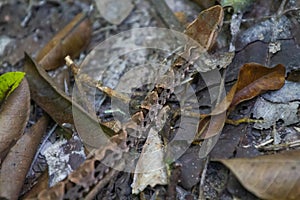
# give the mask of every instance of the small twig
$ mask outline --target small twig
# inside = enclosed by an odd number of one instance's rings
[[[274,143],[274,145],[270,145],[266,146],[266,144],[261,145],[257,146],[259,145],[255,146],[255,147],[261,150],[268,151],[276,151],[286,149],[298,147],[300,146],[300,140],[296,140],[296,141],[280,144],[275,145]],[[268,141],[267,142],[271,143],[273,139],[271,139]]]
[[[200,200],[205,199],[204,197],[204,193],[203,186],[204,188],[206,174],[207,172],[208,164],[210,160],[209,156],[207,156],[206,159],[205,163],[201,176],[199,187],[199,195],[198,199]]]
[[[71,68],[72,71],[74,75],[75,75],[79,75],[79,79],[79,82],[83,82],[93,87],[95,87],[110,97],[112,97],[122,101],[123,102],[127,104],[129,104],[129,103],[131,99],[127,96],[116,91],[111,88],[104,86],[100,83],[99,82],[94,80],[89,76],[86,74],[79,74],[79,68],[73,61],[70,57],[71,56],[67,56],[66,58],[65,56],[66,65]],[[77,84],[79,84],[78,82]]]

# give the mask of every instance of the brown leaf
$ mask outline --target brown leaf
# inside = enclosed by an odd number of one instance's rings
[[[39,64],[46,70],[52,70],[64,64],[65,63],[64,58],[69,54],[73,59],[78,56],[83,49],[87,46],[89,42],[91,37],[92,27],[90,22],[86,15],[80,13],[66,26],[58,33],[55,36],[52,40],[48,42],[46,46],[40,51],[36,59]]]
[[[79,133],[86,147],[93,148],[99,148],[99,146],[104,145],[103,135],[99,134],[100,125],[106,135],[112,136],[116,133],[106,126],[101,123],[99,124],[96,117],[84,111],[81,106],[80,106],[64,93],[60,88],[51,78],[43,68],[37,67],[37,64],[25,53],[25,63],[24,70],[29,81],[28,82],[31,90],[30,90],[32,99],[51,116],[53,120],[57,122],[61,127],[63,123],[69,123],[74,125],[74,121],[73,116],[77,117],[76,118],[76,129]]]
[[[281,199],[290,200],[300,199],[300,177],[299,173],[300,167],[300,159],[299,161],[300,153],[299,149],[294,151],[288,151],[280,154],[272,155],[266,155],[253,158],[230,159],[228,160],[226,159],[216,160],[221,162],[229,168],[236,176],[244,187],[262,199],[283,200]]]
[[[284,85],[285,81],[285,68],[283,65],[279,64],[272,68],[269,68],[259,64],[255,63],[245,63],[241,68],[239,72],[238,80],[228,93],[225,99],[223,99],[221,103],[212,111],[211,115],[217,115],[227,110],[234,110],[235,106],[244,101],[249,100],[268,90],[275,90],[279,89]]]
[[[26,193],[25,194],[21,199],[35,199],[35,198],[38,194],[40,191],[45,190],[49,188],[48,184],[49,180],[48,170],[45,170],[39,177],[36,184]]]
[[[244,64],[240,70],[237,82],[231,89],[227,95],[220,104],[218,104],[210,114],[213,118],[208,121],[207,117],[199,121],[198,132],[197,136],[195,140],[199,139],[206,139],[214,136],[220,133],[224,125],[226,116],[224,116],[226,109],[230,111],[234,109],[236,105],[244,101],[251,99],[268,90],[273,90],[280,89],[284,85],[285,81],[285,68],[282,64],[277,65],[273,68],[268,68],[259,64],[255,63],[248,63]],[[207,128],[209,123],[212,128]]]
[[[48,117],[44,116],[38,122],[32,126],[28,132],[24,134],[10,150],[8,154],[4,160],[1,167],[0,178],[1,185],[0,186],[0,196],[9,199],[18,199],[19,194],[23,186],[26,175],[32,162],[43,135],[47,127],[48,121]]]
[[[0,117],[0,161],[4,158],[8,151],[10,147],[14,145],[14,144],[19,138],[23,133],[29,118],[30,110],[30,94],[28,84],[26,79],[24,78],[18,87],[12,92],[1,106]]]
[[[68,123],[73,124],[72,108],[71,101],[68,96],[65,95],[63,91],[58,88],[60,88],[51,78],[46,72],[45,70],[37,66],[35,62],[25,53],[25,59],[24,70],[26,74],[30,88],[31,98],[52,117],[54,121],[61,125],[64,123]]]
[[[185,33],[187,35],[198,42],[200,45],[206,49],[210,49],[212,47],[217,36],[220,28],[222,25],[224,14],[223,9],[221,6],[217,5],[212,7],[205,10],[200,13],[197,19],[196,19],[186,28]]]
[[[275,90],[280,89],[284,85],[285,79],[285,68],[283,65],[279,64],[272,68],[265,67],[259,64],[255,63],[248,63],[243,66],[240,70],[238,80],[236,84],[237,86],[235,94],[230,106],[230,109],[233,109],[237,105],[242,102],[253,98],[266,91],[271,90]]]

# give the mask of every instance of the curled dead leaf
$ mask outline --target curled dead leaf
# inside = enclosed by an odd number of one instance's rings
[[[300,199],[300,177],[299,173],[300,167],[300,159],[299,161],[300,154],[300,150],[295,150],[273,155],[266,155],[253,158],[224,159],[218,160],[229,168],[236,176],[244,187],[259,197],[263,199],[282,200],[282,199],[289,200],[293,200]]]
[[[210,115],[200,120],[198,127],[198,133],[194,141],[201,139],[207,139],[220,134],[223,128],[225,122],[226,116],[229,112],[235,108],[235,106],[244,101],[249,100],[268,90],[273,90],[280,89],[284,85],[285,81],[285,68],[283,65],[279,64],[272,68],[269,68],[256,63],[247,63],[242,66],[239,73],[238,79],[227,95],[214,109],[210,114]],[[213,147],[217,141],[213,141],[215,142],[204,148],[210,151]],[[204,151],[206,153],[202,155],[207,155],[208,152]],[[208,125],[211,127],[209,129]]]
[[[29,118],[30,110],[30,97],[29,86],[25,77],[21,82],[19,86],[9,95],[5,101],[1,106],[0,117],[0,159],[2,160],[10,149],[23,133]]]
[[[238,79],[234,86],[231,89],[224,100],[212,111],[211,115],[216,115],[222,113],[227,110],[234,110],[235,106],[244,101],[249,100],[268,90],[275,90],[279,89],[284,85],[285,81],[285,68],[283,65],[279,64],[272,68],[266,67],[262,65],[255,63],[245,63],[241,68],[239,72]]]
[[[248,63],[243,66],[240,70],[235,93],[230,106],[230,109],[234,109],[235,106],[242,102],[253,98],[266,91],[271,90],[275,90],[279,89],[284,85],[285,81],[285,68],[283,65],[279,64],[272,68],[269,68],[256,63]]]
[[[0,197],[4,197],[8,199],[18,199],[19,194],[23,186],[24,182],[26,176],[42,137],[45,132],[49,120],[48,117],[44,116],[37,123],[32,126],[28,132],[24,134],[10,150],[8,154],[4,160],[1,167],[0,176]],[[13,171],[16,173],[11,173]]]
[[[39,64],[46,70],[52,70],[64,64],[65,63],[64,58],[69,54],[73,59],[79,55],[82,50],[86,47],[89,42],[91,37],[92,27],[90,22],[88,18],[84,13],[80,13],[66,26],[58,33],[55,36],[52,40],[48,42],[46,46],[40,51],[36,59]]]

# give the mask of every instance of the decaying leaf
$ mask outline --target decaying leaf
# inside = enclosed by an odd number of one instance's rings
[[[167,172],[166,167],[164,163],[164,155],[162,146],[162,142],[157,133],[154,129],[150,129],[147,140],[144,146],[136,167],[135,171],[132,186],[131,184],[133,194],[137,194],[145,189],[149,185],[153,187],[158,184],[163,185],[167,185]]]
[[[276,103],[287,103],[300,100],[300,84],[299,82],[295,82],[285,81],[285,83],[283,87],[276,91],[268,92],[264,93],[266,94],[261,95],[263,98],[271,102]]]
[[[134,6],[131,1],[132,0],[124,0],[120,1],[116,0],[96,0],[96,5],[102,16],[109,22],[113,24],[119,25],[122,21],[126,19],[131,12],[134,7]]]
[[[91,37],[92,27],[90,22],[86,15],[82,13],[80,13],[63,29],[50,41],[47,44],[39,53],[36,59],[39,64],[46,70],[52,70],[64,64],[65,63],[64,58],[69,54],[73,59],[79,55],[82,50],[86,47],[89,42]]]
[[[8,72],[0,76],[0,101],[1,101],[6,97],[10,95],[19,85],[20,83],[23,79],[25,75],[25,73],[23,72]]]
[[[300,198],[300,177],[299,173],[300,167],[300,159],[299,161],[300,154],[300,150],[295,150],[273,155],[266,155],[253,158],[225,159],[218,160],[229,168],[236,176],[244,187],[262,199],[279,200],[285,199],[286,200],[295,200]]]
[[[9,149],[19,138],[23,133],[29,118],[30,110],[30,94],[28,84],[26,79],[24,78],[21,82],[19,86],[11,93],[1,105],[0,118],[0,159],[2,160],[5,156]]]
[[[40,143],[42,137],[45,132],[49,120],[48,117],[44,116],[37,123],[32,126],[28,132],[24,134],[10,150],[8,154],[4,160],[1,167],[0,176],[0,197],[10,199],[18,199],[19,194],[23,186],[25,178],[34,157],[37,149]]]
[[[214,117],[214,119],[209,121],[206,117],[199,122],[198,134],[197,138],[201,137],[202,139],[206,139],[214,136],[220,133],[223,127],[225,121],[223,120],[222,115],[228,110],[229,112],[235,108],[235,106],[244,101],[249,100],[268,90],[273,90],[280,89],[284,85],[285,81],[285,67],[280,64],[272,68],[268,68],[259,64],[255,63],[247,63],[242,66],[239,73],[238,80],[228,93],[226,97],[223,99],[219,105],[217,105],[210,115]],[[210,129],[208,124],[213,124]]]
[[[76,116],[78,118],[76,126],[77,131],[82,134],[80,135],[83,141],[87,148],[98,148],[104,144],[103,135],[99,134],[100,126],[104,131],[104,132],[110,136],[116,134],[110,128],[98,122],[96,118],[86,112],[75,102],[62,91],[46,72],[45,70],[40,67],[37,67],[37,64],[25,53],[25,63],[24,70],[29,81],[30,90],[32,99],[51,116],[53,120],[57,122],[62,128],[64,123],[74,124],[73,116]]]
[[[69,174],[74,170],[78,168],[81,163],[86,159],[83,146],[81,141],[79,137],[74,134],[70,140],[61,139],[63,140],[58,140],[52,145],[45,149],[42,153],[45,157],[48,165],[49,177],[49,185],[50,187],[54,185],[58,182],[64,179]]]
[[[296,101],[285,103],[273,103],[266,100],[262,98],[259,98],[255,103],[253,110],[253,117],[259,119],[263,119],[263,122],[254,124],[254,128],[262,130],[263,129],[267,129],[274,125],[277,121],[282,120],[282,124],[283,126],[287,126],[299,122],[300,118],[298,114],[298,109],[300,105],[300,101]]]

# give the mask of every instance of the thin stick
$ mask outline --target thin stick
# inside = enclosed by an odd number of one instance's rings
[[[208,157],[207,155],[206,159],[203,171],[202,170],[201,178],[199,186],[199,195],[198,199],[200,200],[205,199],[204,197],[204,193],[203,186],[204,188],[206,174],[207,172],[208,164],[210,161],[209,155]]]

